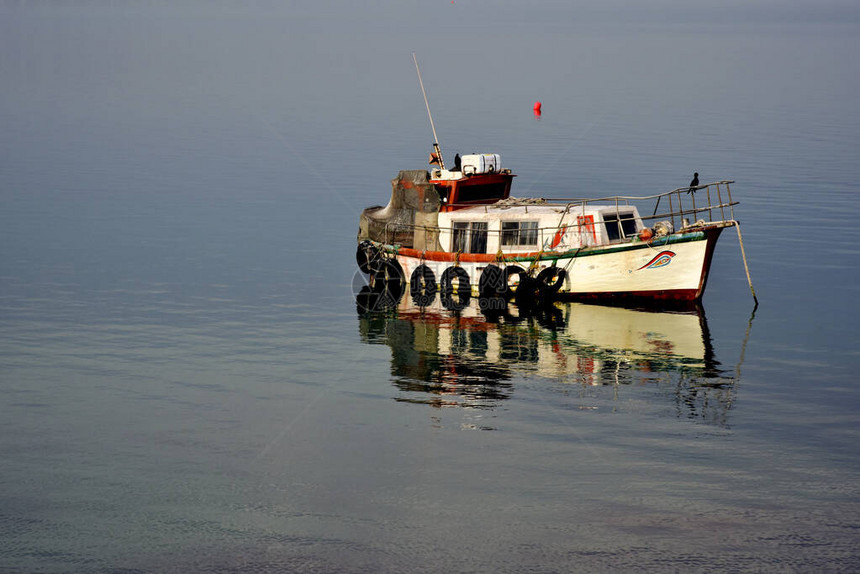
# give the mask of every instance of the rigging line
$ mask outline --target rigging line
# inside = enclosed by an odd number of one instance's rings
[[[311,174],[322,183],[324,187],[333,195],[342,200],[348,201],[347,195],[336,190],[322,175],[301,153],[297,152],[286,136],[274,127],[271,122],[251,106],[246,105],[241,108],[251,115],[278,140],[287,147],[292,155],[296,157]]]
[[[541,182],[545,174],[549,173],[551,169],[555,167],[563,157],[565,157],[574,144],[576,143],[586,136],[596,125],[600,123],[607,114],[604,112],[594,120],[572,139],[569,144],[556,158],[549,166],[539,172],[537,178],[534,179],[524,191],[527,192],[531,192],[536,185]]]
[[[332,186],[327,179],[323,177],[320,171],[315,168],[313,164],[308,159],[298,152],[286,136],[274,127],[271,122],[265,118],[256,110],[250,109],[249,113],[253,115],[258,121],[262,125],[283,144],[287,147],[290,154],[298,159],[307,171],[313,175],[333,196],[345,202],[349,201],[347,195],[339,191]]]
[[[298,421],[304,417],[307,413],[323,396],[329,392],[330,387],[324,387],[315,397],[306,404],[304,409],[296,415],[288,422],[284,426],[280,432],[263,447],[251,461],[253,463],[258,461],[262,458],[267,455],[270,450],[277,444],[283,440],[287,433]]]
[[[416,52],[412,52],[413,60],[415,64],[420,86],[430,121],[434,137],[434,143],[438,143],[438,138],[436,132],[435,127],[430,110],[429,104],[417,60]]]

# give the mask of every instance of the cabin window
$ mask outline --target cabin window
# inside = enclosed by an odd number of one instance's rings
[[[610,241],[618,240],[624,237],[630,237],[636,235],[637,231],[636,221],[633,212],[611,212],[609,213],[603,213],[603,218],[607,232],[607,236]]]
[[[439,185],[434,185],[435,189],[439,197],[441,202],[443,203],[447,202],[448,198],[449,189],[447,186]]]
[[[474,185],[458,185],[457,202],[483,201],[500,199],[504,198],[506,189],[506,182]]]
[[[470,249],[469,253],[486,253],[487,249],[487,222],[473,222],[471,226]]]
[[[501,241],[503,246],[536,246],[538,242],[538,221],[529,221],[523,222],[515,221],[513,222],[502,222],[502,230]]]
[[[451,251],[457,251],[465,253],[486,253],[487,245],[487,222],[453,222],[452,245]]]

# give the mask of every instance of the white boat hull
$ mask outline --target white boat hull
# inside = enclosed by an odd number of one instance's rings
[[[477,297],[480,276],[489,265],[496,265],[503,268],[510,265],[533,269],[532,276],[547,267],[555,266],[565,270],[565,278],[557,294],[560,299],[637,299],[695,301],[703,296],[715,243],[726,224],[709,226],[699,231],[674,234],[656,241],[623,244],[596,249],[558,253],[541,253],[533,256],[509,257],[495,261],[489,256],[476,261],[445,252],[418,252],[408,249],[397,249],[393,246],[379,245],[380,249],[396,259],[402,268],[405,280],[409,281],[415,269],[421,265],[429,267],[437,282],[448,267],[460,267],[468,274],[472,295]]]

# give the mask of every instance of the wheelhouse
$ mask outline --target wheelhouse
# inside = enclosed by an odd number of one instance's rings
[[[483,205],[496,203],[509,197],[512,180],[516,176],[508,169],[502,169],[499,154],[474,154],[464,156],[458,170],[434,169],[429,178],[441,200],[440,212],[453,211],[467,208],[474,205]]]
[[[638,236],[644,225],[636,207],[595,206],[578,209],[566,209],[553,206],[534,205],[517,207],[495,206],[472,206],[441,213],[439,217],[440,245],[447,251],[473,254],[501,252],[505,254],[525,253],[543,250],[566,250],[614,244],[629,241]]]

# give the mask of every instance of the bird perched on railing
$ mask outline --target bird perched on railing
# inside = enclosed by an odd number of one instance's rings
[[[694,193],[699,185],[698,175],[700,175],[696,172],[691,182],[689,186],[688,193]]]

